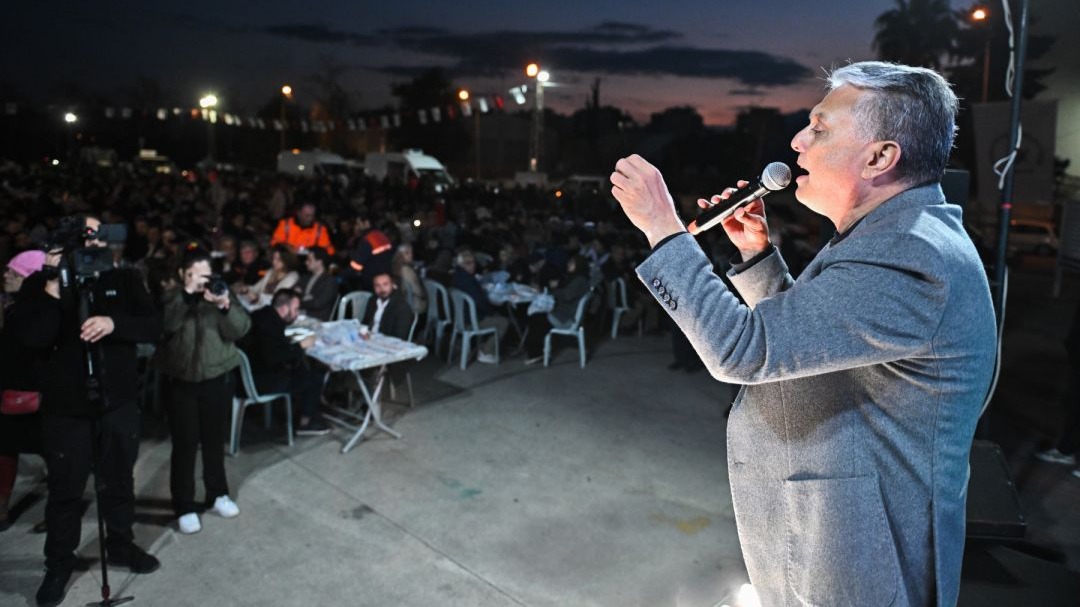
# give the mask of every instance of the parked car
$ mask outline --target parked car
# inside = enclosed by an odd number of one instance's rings
[[[1059,241],[1056,231],[1056,227],[1051,221],[1026,219],[1012,219],[1010,223],[1009,238],[1009,254],[1016,254],[1033,253],[1037,255],[1053,255],[1057,253],[1059,246]]]

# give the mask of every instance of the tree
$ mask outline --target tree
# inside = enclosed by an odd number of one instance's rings
[[[959,29],[955,14],[949,6],[949,0],[896,0],[897,7],[881,14],[874,22],[876,31],[873,43],[880,59],[915,66],[920,66],[940,70],[955,48]]]
[[[335,124],[334,130],[323,134],[321,145],[339,152],[344,152],[347,146],[347,135],[344,126],[350,114],[352,100],[343,83],[344,76],[348,68],[327,55],[321,55],[319,70],[308,79],[313,86],[314,97],[316,101],[311,110],[311,119]]]

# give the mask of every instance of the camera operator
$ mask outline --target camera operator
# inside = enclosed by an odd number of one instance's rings
[[[221,277],[212,275],[210,255],[197,248],[184,252],[179,270],[181,286],[167,293],[164,299],[164,339],[156,354],[156,366],[172,380],[168,408],[168,421],[173,442],[170,482],[174,510],[182,533],[191,534],[202,530],[199,516],[200,504],[195,503],[195,467],[196,453],[201,445],[206,505],[222,517],[231,518],[239,515],[239,509],[230,498],[224,464],[224,448],[230,404],[235,390],[235,370],[241,363],[236,342],[248,332],[252,321],[239,303],[230,299],[228,286]]]
[[[136,343],[157,341],[162,331],[162,319],[137,271],[111,268],[108,264],[95,280],[81,275],[78,267],[71,267],[77,253],[88,254],[107,245],[99,237],[100,219],[68,217],[51,240],[45,270],[29,277],[24,289],[32,301],[14,332],[17,340],[30,349],[47,351],[42,389],[43,441],[48,472],[47,533],[45,544],[46,573],[37,594],[38,605],[57,605],[62,601],[76,561],[75,552],[80,542],[83,492],[92,468],[103,483],[101,510],[107,527],[108,564],[127,567],[134,573],[149,573],[161,566],[158,560],[133,543],[134,499],[133,469],[138,453],[141,415],[136,405],[137,376]],[[92,398],[89,390],[87,360],[89,350],[101,385],[101,398]],[[89,310],[80,310],[82,300],[93,302]],[[93,463],[95,449],[100,457]]]

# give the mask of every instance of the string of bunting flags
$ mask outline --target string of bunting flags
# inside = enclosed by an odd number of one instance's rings
[[[424,126],[473,116],[474,110],[484,114],[504,109],[504,100],[495,94],[490,101],[483,96],[442,107],[434,107],[408,112],[371,112],[353,116],[343,120],[314,120],[304,119],[294,120],[268,119],[219,111],[212,109],[171,107],[142,113],[143,117],[163,121],[183,119],[206,121],[212,123],[222,122],[227,126],[263,130],[323,133],[332,132],[338,129],[353,131],[399,128],[408,123]],[[101,108],[102,116],[108,120],[131,120],[140,112],[130,107],[110,107]],[[3,107],[5,116],[17,116],[22,108],[15,102],[6,102]]]

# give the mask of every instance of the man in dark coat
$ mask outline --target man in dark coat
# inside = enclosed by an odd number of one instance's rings
[[[71,267],[65,285],[56,272],[34,274],[24,287],[27,292],[26,311],[15,328],[15,338],[29,349],[49,352],[44,363],[44,381],[42,385],[43,438],[48,472],[47,533],[45,544],[46,574],[37,594],[38,605],[59,605],[76,562],[75,553],[81,538],[82,496],[93,464],[94,442],[100,459],[94,467],[103,484],[102,504],[107,532],[108,564],[125,566],[135,573],[149,573],[160,567],[158,560],[133,543],[134,501],[133,469],[139,449],[140,413],[136,403],[137,370],[136,347],[138,343],[157,341],[162,334],[162,317],[136,270],[114,269],[102,273],[84,289],[91,304],[85,314],[81,313],[79,289]],[[105,247],[96,235],[101,221],[89,217],[65,220],[87,234],[86,248]],[[89,351],[97,371],[100,398],[89,398],[87,356]],[[60,245],[47,257],[47,266],[55,266],[61,262]]]
[[[317,436],[329,433],[329,428],[322,419],[319,410],[322,381],[321,374],[312,367],[305,353],[315,342],[313,335],[295,344],[284,332],[298,317],[300,308],[300,297],[293,289],[281,289],[274,294],[270,304],[252,313],[252,328],[240,343],[250,361],[256,386],[260,393],[287,393],[291,395],[294,408],[300,412],[300,422],[295,433],[300,436]]]

